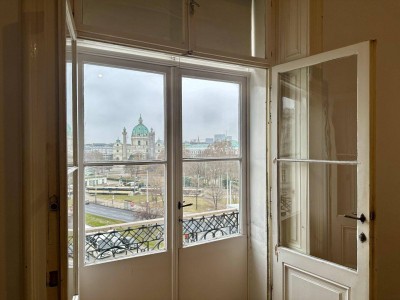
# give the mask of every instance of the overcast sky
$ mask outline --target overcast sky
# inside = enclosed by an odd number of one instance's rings
[[[128,143],[130,142],[130,138],[133,127],[138,124],[138,120],[141,113],[143,120],[143,124],[155,131],[157,138],[164,140],[164,76],[160,74],[111,67],[92,65],[85,65],[84,75],[85,139],[85,143],[101,142],[112,143],[118,138],[122,138],[122,128],[126,127],[128,134]],[[238,134],[238,115],[239,85],[234,83],[220,82],[189,78],[184,78],[182,83],[183,103],[183,141],[200,138],[202,140],[220,133],[226,133],[237,140]]]

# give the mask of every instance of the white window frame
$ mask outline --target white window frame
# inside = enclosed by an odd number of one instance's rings
[[[183,202],[182,168],[184,163],[193,162],[222,162],[235,161],[239,162],[240,179],[239,220],[239,229],[238,233],[212,240],[200,241],[186,245],[183,244],[183,233],[182,223],[180,222],[178,227],[179,237],[179,247],[190,247],[205,243],[211,243],[222,239],[231,238],[240,235],[247,236],[247,203],[249,202],[248,185],[248,151],[249,144],[247,139],[249,130],[248,121],[248,103],[249,97],[248,89],[249,75],[241,76],[233,73],[229,74],[214,71],[212,72],[205,70],[198,70],[188,67],[182,67],[177,75],[177,81],[181,85],[183,78],[189,78],[206,80],[224,82],[236,83],[240,85],[239,112],[238,120],[239,130],[239,142],[240,152],[237,157],[207,157],[189,158],[179,157],[180,165],[176,167],[179,175],[179,194],[176,200]],[[180,126],[179,142],[177,142],[179,153],[183,154],[182,149],[182,105],[183,101],[182,96],[182,86],[179,87],[178,94],[179,116]],[[179,212],[179,218],[183,221],[183,208]]]
[[[241,155],[237,158],[223,158],[217,160],[238,160],[241,164],[241,185],[239,219],[239,234],[229,235],[222,239],[230,238],[240,235],[248,236],[247,223],[247,207],[250,199],[248,185],[249,185],[248,152],[249,147],[248,134],[249,94],[250,68],[216,62],[209,62],[202,60],[175,57],[165,54],[148,52],[129,48],[117,47],[112,45],[78,40],[78,135],[77,139],[78,151],[78,181],[79,189],[78,193],[79,219],[79,268],[90,264],[85,264],[85,204],[84,169],[88,166],[135,165],[151,165],[156,164],[165,165],[166,204],[165,209],[165,250],[153,251],[103,262],[108,263],[123,259],[133,259],[138,256],[151,255],[168,251],[177,251],[182,245],[182,229],[179,220],[181,216],[177,209],[178,202],[182,197],[182,173],[181,108],[182,103],[180,82],[182,74],[196,73],[203,79],[236,82],[241,84],[240,121],[240,141]],[[101,64],[112,67],[131,69],[148,72],[165,73],[164,130],[166,157],[161,160],[84,162],[84,104],[83,67],[85,63]],[[206,242],[204,243],[218,242],[221,238]],[[194,243],[194,247],[200,243]]]

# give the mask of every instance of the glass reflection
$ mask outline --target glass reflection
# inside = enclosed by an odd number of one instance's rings
[[[357,215],[357,166],[351,165],[292,163],[279,162],[279,183],[280,237],[281,245],[298,251],[352,268],[356,268],[357,264],[356,238],[357,226],[357,220],[346,218],[345,215]]]
[[[279,119],[278,123],[279,131],[279,158],[335,160],[351,161],[357,159],[357,56],[347,57],[280,74]]]

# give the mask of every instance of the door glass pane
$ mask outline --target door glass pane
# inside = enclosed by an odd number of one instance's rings
[[[240,164],[238,161],[216,161],[212,162],[188,162],[183,164],[183,196],[184,204],[193,204],[183,208],[183,239],[184,245],[204,241],[216,239],[239,233],[239,208],[241,187]]]
[[[280,241],[281,245],[298,251],[307,254],[352,268],[357,268],[357,236],[357,221],[344,216],[357,216],[357,165],[315,164],[288,162],[279,162],[278,173],[278,184],[280,219]]]
[[[86,232],[85,259],[86,263],[91,263],[115,259],[165,249],[165,230],[164,232],[166,195],[165,180],[165,165],[113,165],[115,166],[85,167],[85,228]]]
[[[92,64],[84,64],[84,71],[85,142],[84,157],[85,161],[121,161],[161,160],[165,159],[164,130],[165,74],[141,71],[110,66],[103,66]]]
[[[278,152],[280,158],[314,159],[331,160],[341,160],[346,161],[357,160],[357,56],[351,56],[344,58],[338,59],[280,74],[279,81],[280,86],[279,109],[278,113],[279,147]]]
[[[74,259],[75,253],[76,253],[75,248],[76,248],[75,244],[74,229],[74,203],[76,200],[74,197],[74,177],[75,173],[73,172],[68,175],[67,188],[67,210],[68,234],[67,238],[68,248],[67,252],[68,254],[68,295],[72,297],[75,293],[75,267],[76,269],[75,263],[76,259]]]
[[[117,37],[122,37],[131,38],[144,41],[157,41],[182,47],[185,40],[184,24],[185,24],[184,10],[185,1],[179,0],[154,0],[150,1],[144,0],[82,0],[82,23],[87,26],[94,28],[96,32],[111,34]]]
[[[182,77],[182,106],[183,158],[208,157],[236,157],[240,156],[239,121],[240,84],[236,83],[186,77]]]

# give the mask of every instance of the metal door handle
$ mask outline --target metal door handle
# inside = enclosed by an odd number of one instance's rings
[[[361,214],[360,217],[358,217],[350,215],[344,215],[345,218],[349,218],[354,219],[361,221],[361,223],[364,223],[366,220],[366,218],[364,214]]]
[[[184,207],[192,206],[193,204],[194,203],[184,204],[183,205],[184,201],[183,202],[183,203],[179,201],[178,204],[178,209],[180,209]]]

